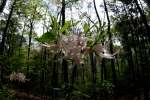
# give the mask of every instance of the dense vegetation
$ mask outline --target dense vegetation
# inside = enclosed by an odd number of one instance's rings
[[[0,100],[150,100],[150,28],[149,24],[150,18],[150,0],[2,0],[0,2]],[[85,5],[85,3],[89,3],[87,9],[81,10]],[[98,1],[102,2],[97,5]]]

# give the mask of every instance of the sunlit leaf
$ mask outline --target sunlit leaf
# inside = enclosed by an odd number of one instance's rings
[[[88,32],[90,27],[89,26],[86,22],[83,26],[84,31],[85,33]]]
[[[71,27],[71,22],[70,21],[66,21],[65,25],[61,28],[60,32],[64,32],[65,30],[69,29],[70,25]]]
[[[46,43],[44,42],[49,43],[54,42],[56,40],[57,34],[55,32],[51,31],[46,33],[45,33],[39,38],[37,38],[35,39],[42,43]]]

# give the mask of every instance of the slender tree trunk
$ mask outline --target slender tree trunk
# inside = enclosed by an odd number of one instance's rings
[[[69,94],[68,95],[66,98],[66,100],[68,100],[70,95],[70,94],[68,90],[68,85],[69,81],[68,74],[68,64],[67,60],[63,59],[62,63],[63,77],[65,85],[66,92],[65,95]],[[61,21],[62,27],[65,25],[65,14],[66,4],[65,0],[62,0],[62,6],[61,13],[62,17],[61,15],[62,21],[61,19],[62,23]],[[61,33],[65,34],[65,30],[64,32]]]
[[[23,37],[24,39],[23,34],[25,30],[26,24],[25,22],[23,28],[20,41],[19,46],[19,55],[21,55],[21,49],[23,41]]]
[[[105,80],[104,79],[104,62],[102,58],[101,70],[101,81]]]
[[[4,88],[1,86],[3,86],[2,81],[3,83],[3,78],[2,80],[3,76],[3,66],[0,62],[0,89]]]
[[[2,13],[6,5],[7,1],[8,0],[3,0],[1,1],[0,10],[0,15]]]
[[[110,31],[110,21],[108,12],[106,2],[107,1],[103,0],[104,4],[104,6],[107,18],[108,24],[108,29],[107,30],[109,37],[110,42],[111,40],[110,45],[110,53],[113,54],[113,48],[112,39],[112,35]],[[117,75],[116,74],[114,61],[112,58],[111,63],[112,68],[113,76],[112,74],[113,78],[114,84],[117,85]]]
[[[76,64],[74,65],[73,66],[71,78],[71,84],[73,85],[76,79],[77,75],[77,65]]]
[[[125,48],[127,49],[125,50],[127,53],[127,60],[130,72],[131,80],[134,81],[135,81],[135,73],[133,60],[132,53],[131,49],[127,46]]]
[[[63,71],[63,75],[64,83],[67,84],[68,84],[69,81],[68,76],[68,63],[64,58],[62,63]]]
[[[92,96],[92,100],[96,100],[96,60],[95,53],[91,53],[90,56],[91,64],[92,78],[93,91],[91,92],[93,92]]]
[[[68,64],[67,60],[63,59],[62,63],[62,67],[63,73],[62,72],[63,76],[62,74],[64,80],[65,90],[65,96],[66,96],[65,100],[69,100],[70,95],[70,91],[68,89],[70,88],[68,82],[69,84],[68,71]]]
[[[65,85],[67,83],[68,85],[68,64],[66,60],[64,58],[62,63],[64,75],[64,79]],[[62,7],[61,11],[62,19],[62,24],[61,22],[62,26],[62,28],[65,24],[65,9],[66,3],[65,5],[65,0],[62,0]],[[65,33],[64,31],[63,34]]]
[[[103,57],[101,67],[101,79],[102,81],[107,79],[107,72],[105,63],[105,59]]]
[[[57,61],[56,63],[57,59],[57,53],[54,58],[53,67],[52,72],[53,70],[52,75],[52,84],[53,88],[56,88],[58,87],[58,72]],[[56,100],[57,94],[57,92],[53,89],[53,99]]]
[[[80,65],[82,66],[82,82],[85,83],[85,71],[84,64]]]
[[[42,69],[43,73],[42,71],[43,75],[43,83],[41,84],[43,84],[42,88],[43,92],[44,95],[45,93],[45,84],[46,80],[45,82],[46,78],[46,72],[47,70],[46,65],[47,57],[46,59],[47,52],[46,48],[42,48],[45,50],[43,50],[43,54],[42,58],[43,60],[42,66],[43,70]],[[57,80],[57,79],[56,78],[56,80]],[[56,83],[56,85],[57,85],[57,84]]]
[[[42,99],[43,92],[42,88],[43,78],[43,72],[41,67],[40,74],[40,95]],[[40,63],[41,61],[40,66],[43,66],[43,48],[42,46],[41,50],[40,54],[41,52],[40,59]]]
[[[101,21],[98,13],[96,5],[95,0],[93,0],[94,7],[96,15],[98,19],[99,25],[99,29],[100,29],[101,25]],[[101,30],[99,30],[97,30],[99,31]]]
[[[9,45],[9,49],[7,51],[7,56],[10,57],[13,53],[13,44],[14,40],[12,35],[10,34],[8,34],[7,39],[7,45]],[[5,53],[6,53],[6,52],[5,51]]]
[[[117,65],[118,69],[118,78],[120,76],[121,72],[120,73],[120,68],[119,59],[121,58],[116,57],[116,61],[115,61]]]
[[[139,11],[143,22],[145,26],[147,32],[146,33],[149,39],[150,39],[150,30],[146,16],[144,13],[144,12],[141,8],[138,2],[138,0],[134,0],[135,4],[136,4],[137,8]]]
[[[33,21],[31,21],[32,19],[30,21],[30,28],[29,39],[28,44],[29,42],[28,46],[28,50],[27,59],[28,62],[27,67],[27,78],[29,74],[29,69],[30,63],[29,65],[30,56],[31,44],[32,35],[33,27]]]
[[[113,47],[112,38],[112,34],[110,30],[110,21],[107,7],[106,2],[107,1],[103,0],[104,6],[104,8],[106,13],[108,24],[107,32],[108,32],[110,43],[110,53],[113,54]],[[117,77],[115,68],[114,59],[111,59],[111,63],[112,71],[113,82],[117,90]],[[116,96],[115,99],[117,99]],[[116,91],[115,90],[115,92],[116,92]]]
[[[7,32],[9,27],[9,25],[13,12],[16,2],[16,0],[14,0],[13,4],[12,4],[10,12],[7,20],[6,25],[4,29],[4,31],[2,37],[2,41],[0,45],[0,53],[3,54],[4,52],[5,44],[7,36]]]
[[[65,0],[62,0],[62,7],[61,11],[62,17],[62,26],[64,26],[65,22],[65,7],[66,9],[65,5],[66,7]]]
[[[16,0],[14,0],[12,4],[10,12],[7,20],[6,25],[4,29],[4,31],[2,35],[2,40],[0,44],[0,54],[3,55],[4,55],[5,41],[6,43],[7,34],[9,33],[7,33],[9,26],[10,21],[13,14],[13,12],[16,2]],[[0,70],[1,68],[0,72],[0,76],[1,74],[0,79],[0,88],[2,88],[3,76],[3,68],[4,70],[3,66],[4,67],[1,63],[0,66]],[[4,0],[4,1],[5,1],[6,0]]]

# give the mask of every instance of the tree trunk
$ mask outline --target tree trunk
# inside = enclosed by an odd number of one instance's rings
[[[92,92],[92,100],[96,100],[96,60],[95,53],[91,53],[90,56],[91,64],[92,78],[93,91]]]
[[[19,46],[19,55],[21,55],[21,49],[23,41],[23,37],[24,39],[23,34],[25,30],[26,24],[25,22],[23,28],[20,41]]]
[[[13,4],[12,4],[10,12],[7,20],[6,25],[4,29],[4,31],[2,35],[2,41],[0,45],[0,53],[3,54],[4,52],[5,45],[7,34],[7,30],[8,32],[9,25],[13,12],[16,2],[16,0],[14,0]]]
[[[66,3],[65,5],[65,0],[62,0],[62,7],[61,11],[62,17],[62,26],[64,26],[65,22],[65,9]]]
[[[101,21],[97,10],[95,0],[93,0],[94,7],[96,15],[98,19],[99,25],[99,29],[101,28]],[[99,30],[97,30],[99,31],[101,30]]]
[[[108,24],[108,29],[107,30],[109,37],[110,42],[111,40],[110,45],[110,53],[113,54],[113,48],[112,39],[112,35],[110,31],[110,21],[108,12],[106,2],[107,1],[103,0],[104,4],[104,6],[107,18]],[[111,64],[113,75],[112,73],[114,84],[117,85],[117,80],[116,79],[117,77],[115,67],[114,60],[112,58],[111,63]]]
[[[52,73],[52,84],[53,88],[56,88],[58,87],[58,71],[57,62],[58,64],[57,57],[58,59],[57,55],[57,53],[54,58],[53,66]],[[53,100],[57,100],[57,91],[54,89],[53,90],[53,97],[52,95],[53,99]]]
[[[103,57],[101,67],[101,79],[102,81],[107,79],[107,72],[105,63],[105,59]]]
[[[107,1],[103,0],[105,12],[106,12],[107,22],[108,20],[108,26],[107,31],[109,36],[110,44],[110,53],[113,54],[113,47],[112,38],[112,34],[110,30],[110,21],[107,7],[106,2]],[[111,59],[111,63],[112,71],[113,82],[117,90],[117,77],[115,68],[114,59]],[[116,96],[115,98],[117,99]],[[114,92],[116,92],[115,90]]]
[[[80,65],[82,66],[82,82],[85,83],[85,71],[84,64]]]
[[[71,78],[71,84],[73,85],[76,79],[77,75],[77,65],[76,64],[74,65],[73,66]]]
[[[150,30],[146,16],[144,13],[144,11],[143,11],[138,3],[138,0],[134,0],[135,4],[136,4],[137,8],[139,11],[143,22],[145,26],[147,32],[146,33],[149,40],[150,38]]]
[[[68,76],[68,63],[64,58],[62,63],[63,71],[63,75],[64,83],[67,84],[68,84],[69,81]]]
[[[6,5],[7,1],[8,0],[3,0],[1,1],[0,10],[0,15],[2,13]]]
[[[7,20],[6,25],[4,29],[4,31],[2,35],[2,40],[0,44],[0,54],[3,55],[4,55],[4,51],[7,34],[7,31],[9,27],[9,25],[13,12],[16,2],[16,0],[14,0],[13,4],[12,4],[10,12]],[[0,66],[1,67],[0,70],[1,68],[0,73],[0,88],[2,88],[3,76],[3,68],[4,70],[3,66],[4,67],[1,63]],[[4,1],[5,1],[6,0],[4,0]]]
[[[30,20],[30,28],[29,39],[28,44],[29,42],[28,46],[28,50],[27,61],[28,61],[27,68],[27,78],[29,74],[29,69],[30,63],[29,65],[30,56],[31,44],[32,35],[33,25],[33,21]]]

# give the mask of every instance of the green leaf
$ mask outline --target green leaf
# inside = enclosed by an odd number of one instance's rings
[[[90,36],[88,37],[87,46],[89,47],[93,46],[94,42],[93,38]]]
[[[52,23],[51,24],[52,29],[57,29],[58,28],[58,24],[57,20],[54,16],[50,16],[51,18]]]
[[[63,32],[70,28],[71,24],[71,22],[70,21],[66,21],[65,25],[60,29],[60,32]]]
[[[49,43],[51,43],[55,41],[57,37],[57,36],[56,32],[50,31],[51,32],[44,33],[40,38],[36,38],[37,41],[44,43],[44,42]]]
[[[89,31],[89,26],[86,22],[83,27],[85,33]]]

